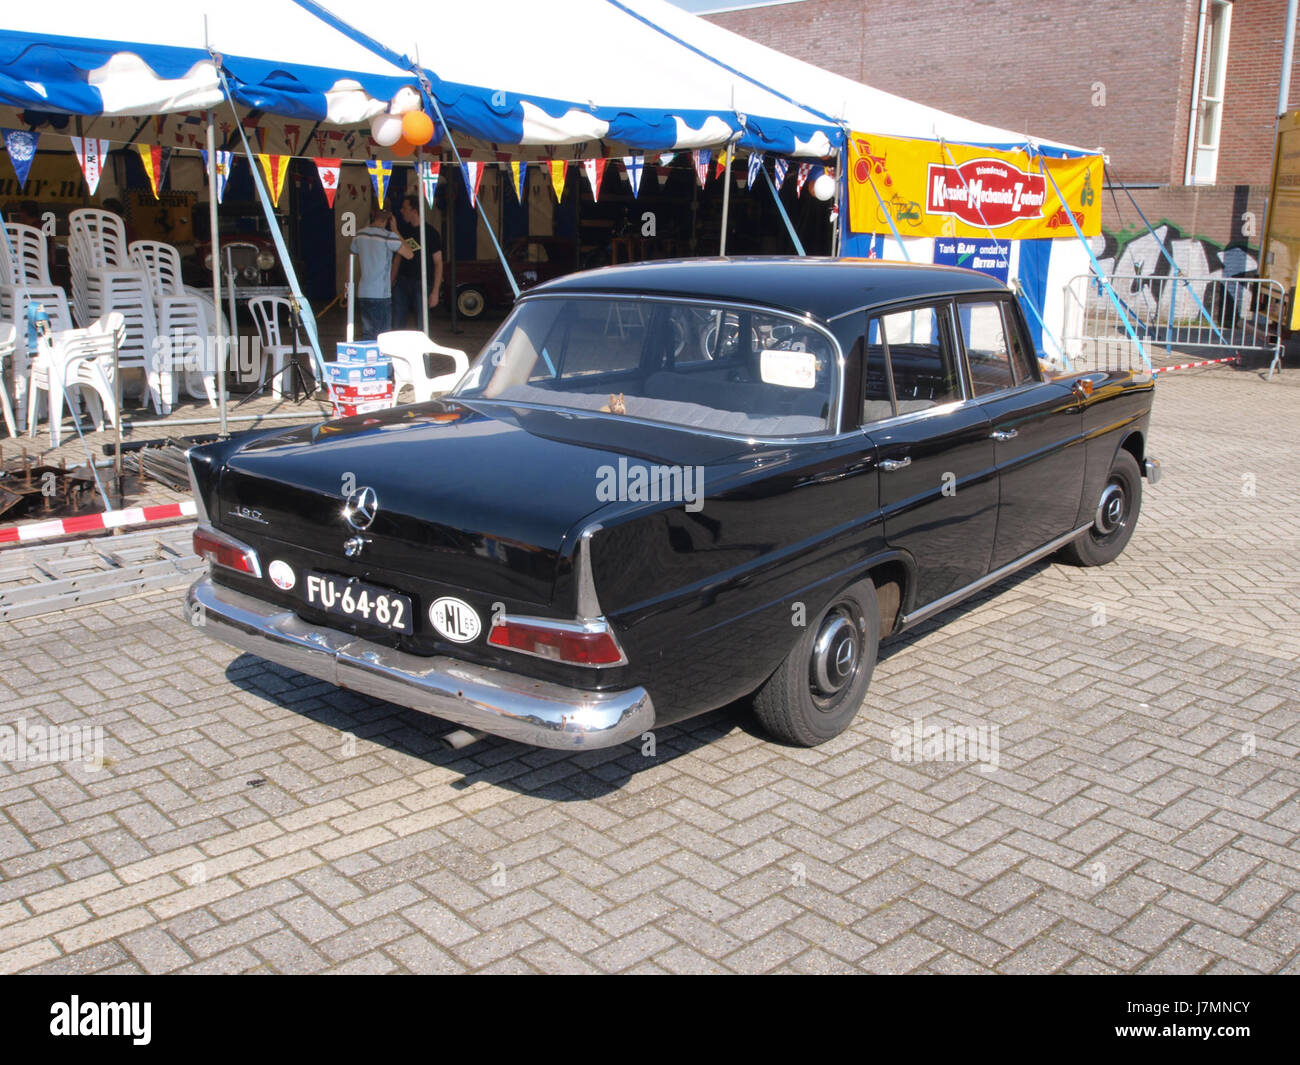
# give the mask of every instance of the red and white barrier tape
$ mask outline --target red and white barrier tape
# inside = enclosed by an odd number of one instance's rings
[[[1222,363],[1237,362],[1239,358],[1238,356],[1234,356],[1224,358],[1214,359],[1162,367],[1158,367],[1153,370],[1154,374],[1176,370],[1203,367]]]
[[[0,545],[69,536],[109,529],[196,516],[196,504],[192,499],[182,502],[124,509],[21,525],[0,526]]]

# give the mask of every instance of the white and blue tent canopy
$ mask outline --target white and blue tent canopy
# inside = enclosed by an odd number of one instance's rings
[[[0,18],[0,105],[7,111],[113,117],[173,115],[215,108],[223,102],[218,63],[241,110],[339,128],[359,128],[423,73],[453,133],[483,144],[545,156],[564,144],[578,153],[599,142],[608,153],[713,147],[733,140],[742,148],[796,156],[826,156],[842,144],[845,130],[1007,147],[1025,143],[1026,135],[964,119],[852,81],[756,43],[660,0],[567,0],[562,6],[527,0],[487,0],[392,7],[361,0],[140,0],[125,7],[97,0],[61,0],[54,4],[12,4]],[[1074,154],[1079,148],[1037,139],[1042,150]]]
[[[9,9],[0,21],[0,106],[16,111],[115,118],[176,115],[216,108],[224,102],[218,70],[224,71],[238,106],[284,119],[355,128],[383,110],[402,88],[415,88],[422,71],[454,133],[487,144],[549,150],[594,142],[646,151],[717,145],[734,139],[744,146],[789,154],[824,155],[832,151],[839,132],[822,118],[752,79],[737,75],[610,0],[574,0],[560,8],[521,0],[414,6],[395,12],[367,0],[334,0],[329,10],[306,0],[211,0],[133,3],[128,10],[96,0],[60,0],[59,4]]]

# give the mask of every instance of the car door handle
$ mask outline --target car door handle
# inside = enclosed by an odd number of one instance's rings
[[[911,464],[911,458],[910,456],[899,459],[890,459],[884,460],[879,463],[879,468],[885,472],[892,472],[906,467]]]
[[[1014,429],[1008,430],[995,430],[990,434],[990,438],[996,441],[1007,441],[1018,437],[1018,431]]]

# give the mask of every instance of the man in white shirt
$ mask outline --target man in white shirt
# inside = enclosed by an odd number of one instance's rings
[[[358,231],[351,245],[351,251],[359,257],[361,276],[357,292],[357,307],[360,318],[360,339],[372,339],[391,328],[392,309],[391,292],[391,265],[395,254],[409,260],[415,254],[397,232],[394,216],[391,212],[375,207],[368,226]]]

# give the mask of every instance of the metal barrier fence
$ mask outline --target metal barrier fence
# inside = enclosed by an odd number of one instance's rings
[[[1285,293],[1280,281],[1257,278],[1220,278],[1133,274],[1117,274],[1107,277],[1149,359],[1172,358],[1176,352],[1211,353],[1226,356],[1254,353],[1271,357],[1270,375],[1281,364],[1282,342],[1278,328],[1285,304]],[[1063,342],[1067,355],[1079,369],[1144,369],[1142,358],[1117,309],[1094,275],[1079,275],[1066,285]]]

